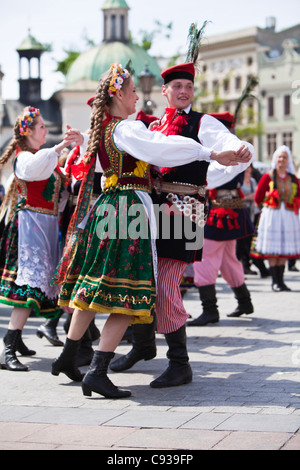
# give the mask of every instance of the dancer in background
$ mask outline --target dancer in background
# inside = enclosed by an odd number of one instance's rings
[[[284,283],[284,272],[287,259],[296,259],[300,257],[300,221],[298,216],[300,204],[300,190],[299,181],[295,174],[295,169],[290,148],[284,145],[277,148],[273,155],[272,164],[272,170],[268,173],[264,174],[258,184],[255,196],[255,201],[258,206],[262,208],[257,230],[257,235],[254,239],[251,255],[255,258],[268,259],[272,278],[272,290],[276,292],[292,290]]]
[[[63,141],[52,148],[39,150],[46,142],[47,130],[39,110],[33,107],[26,107],[22,115],[17,118],[14,128],[14,136],[7,149],[0,160],[0,164],[4,165],[14,153],[14,180],[11,187],[18,191],[18,198],[11,197],[17,203],[13,209],[11,218],[4,229],[0,244],[0,302],[13,307],[9,324],[4,340],[4,349],[1,355],[0,364],[2,368],[14,371],[27,371],[28,367],[22,364],[16,356],[16,352],[22,340],[21,335],[31,310],[38,316],[49,318],[57,316],[60,311],[57,301],[59,288],[50,285],[50,281],[59,260],[59,228],[58,215],[66,201],[64,189],[65,178],[58,167],[58,158],[63,149],[74,141],[74,136],[71,130]]]

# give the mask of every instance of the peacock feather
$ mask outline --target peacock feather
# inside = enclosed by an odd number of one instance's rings
[[[206,19],[203,24],[199,30],[196,23],[192,23],[189,29],[188,38],[188,50],[185,63],[186,62],[193,62],[195,65],[198,59],[200,49],[201,41],[203,37],[206,26],[208,22]]]

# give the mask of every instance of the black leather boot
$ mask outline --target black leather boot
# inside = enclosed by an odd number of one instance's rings
[[[112,398],[116,399],[121,398],[125,398],[131,396],[131,391],[121,390],[117,388],[110,380],[107,375],[107,372],[110,360],[114,357],[114,352],[101,352],[103,351],[95,351],[93,359],[88,372],[84,377],[82,384],[82,391],[85,396],[91,396],[93,392],[100,394],[107,398]]]
[[[210,323],[217,323],[219,320],[219,313],[217,305],[216,290],[215,284],[210,285],[202,286],[198,287],[201,302],[202,302],[203,311],[201,315],[197,318],[191,321],[187,321],[187,326],[204,326]]]
[[[251,297],[247,287],[245,283],[240,286],[232,289],[238,302],[238,306],[237,307],[232,313],[227,315],[227,317],[238,317],[242,315],[243,314],[250,314],[254,312],[254,310],[253,305],[251,301]]]
[[[166,334],[165,335],[166,340],[169,347],[167,354],[169,361],[169,366],[163,374],[149,384],[151,388],[163,388],[182,385],[190,383],[192,380],[192,370],[189,363],[189,359],[186,344],[186,330],[184,325],[178,330],[174,332]]]
[[[130,369],[134,364],[141,360],[145,360],[145,361],[153,359],[157,354],[155,339],[155,320],[150,324],[137,324],[133,325],[132,330],[132,348],[129,353],[121,357],[115,361],[110,365],[110,369],[116,372],[118,372]]]
[[[22,334],[21,333],[18,343],[17,348],[17,352],[18,352],[23,356],[32,356],[36,354],[36,351],[32,350],[27,347],[23,341],[22,336]]]
[[[279,283],[279,266],[272,266],[271,268],[270,266],[270,271],[272,279],[272,290],[276,292],[280,292],[281,290]]]
[[[94,355],[94,351],[92,347],[92,343],[91,324],[89,327],[82,338],[78,353],[77,360],[77,366],[80,367],[88,365],[90,365]]]
[[[52,375],[58,376],[61,372],[65,374],[73,381],[77,382],[81,382],[83,378],[84,374],[82,374],[78,368],[77,364],[77,360],[78,352],[80,346],[81,340],[77,341],[74,341],[68,338],[67,338],[65,343],[64,348],[61,354],[52,364]]]
[[[20,362],[16,356],[16,351],[21,337],[22,331],[18,329],[16,330],[8,330],[3,340],[4,344],[4,349],[1,355],[0,360],[0,368],[9,370],[14,371],[28,371],[28,367],[24,365]]]
[[[285,265],[281,265],[279,266],[278,267],[278,278],[280,291],[291,291],[291,290],[284,282],[284,277]]]
[[[63,346],[64,344],[59,338],[56,330],[60,316],[58,318],[46,320],[44,324],[40,325],[36,333],[39,338],[43,338],[44,337],[54,346]]]

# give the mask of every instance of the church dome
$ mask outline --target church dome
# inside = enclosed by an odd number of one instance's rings
[[[143,48],[128,42],[113,41],[111,42],[103,43],[99,46],[95,46],[86,52],[82,53],[72,64],[66,76],[66,87],[82,80],[94,81],[98,82],[102,74],[108,70],[113,62],[120,62],[124,68],[131,59],[133,71],[135,72],[134,79],[137,84],[138,77],[147,64],[148,69],[155,77],[155,82],[158,84],[162,83],[160,74],[161,70],[155,59],[148,54]]]
[[[98,82],[103,73],[109,69],[112,63],[119,62],[124,68],[131,59],[131,66],[135,73],[134,78],[136,85],[138,85],[138,77],[147,65],[148,70],[154,75],[156,84],[159,85],[163,82],[160,75],[161,70],[155,59],[148,54],[146,50],[130,41],[128,25],[128,14],[129,8],[125,0],[106,0],[102,6],[103,16],[103,25],[104,35],[102,43],[79,55],[70,67],[66,76],[66,87],[70,89],[80,88],[86,84],[93,84],[93,82]]]

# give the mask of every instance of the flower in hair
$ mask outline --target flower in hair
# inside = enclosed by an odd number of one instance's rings
[[[129,77],[130,75],[127,69],[123,68],[121,64],[117,63],[113,63],[111,66],[111,70],[113,74],[113,77],[110,83],[110,85],[108,89],[108,93],[110,97],[113,97],[116,93],[116,91],[121,89],[125,79]]]
[[[30,126],[32,125],[33,121],[34,118],[40,115],[40,110],[36,108],[29,106],[25,108],[22,116],[19,120],[19,131],[20,135],[25,136],[27,135],[27,131]]]

